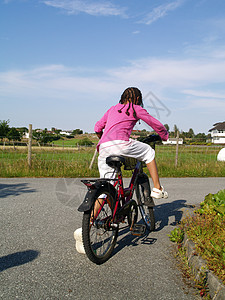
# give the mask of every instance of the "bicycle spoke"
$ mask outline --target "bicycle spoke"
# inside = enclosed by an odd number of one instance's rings
[[[112,252],[115,245],[118,233],[118,228],[110,228],[110,222],[112,218],[112,212],[115,205],[115,194],[116,192],[113,186],[109,188],[107,184],[107,186],[100,189],[95,195],[96,199],[92,206],[92,210],[84,214],[83,221],[83,229],[84,231],[83,236],[83,240],[86,253],[90,260],[98,264],[105,262],[110,256]],[[103,194],[105,195],[103,199]]]

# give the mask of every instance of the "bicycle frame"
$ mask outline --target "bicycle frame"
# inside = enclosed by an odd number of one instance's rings
[[[120,229],[129,228],[132,235],[139,236],[145,234],[146,230],[153,231],[155,228],[155,219],[153,209],[154,203],[151,197],[151,190],[148,176],[143,172],[142,163],[136,160],[136,164],[128,164],[125,158],[119,155],[112,155],[106,158],[106,163],[115,170],[116,176],[109,178],[103,178],[95,180],[81,180],[89,188],[82,203],[77,210],[83,212],[82,229],[82,239],[86,255],[91,261],[97,264],[101,264],[109,259],[116,244],[121,222],[125,225]],[[133,171],[129,186],[124,188],[123,178],[121,168],[123,164]],[[138,224],[138,207],[141,214],[142,220],[145,224]],[[157,139],[153,136],[145,139],[144,142],[155,142]],[[137,200],[132,199],[134,192]],[[152,206],[151,199],[153,204]]]
[[[95,194],[98,188],[103,184],[107,184],[111,180],[115,181],[113,185],[116,188],[117,185],[116,203],[114,208],[112,217],[111,224],[117,224],[124,220],[126,216],[123,212],[131,201],[138,176],[142,171],[142,165],[140,161],[137,161],[136,165],[134,170],[128,187],[124,188],[122,172],[120,168],[117,171],[117,179],[108,179],[108,178],[97,180],[82,180],[83,183],[88,187],[89,191],[86,197],[86,204],[85,200],[78,209],[81,212],[87,211],[91,208],[92,202],[90,201]],[[102,199],[102,203],[99,202],[99,206],[100,205],[95,214],[94,218],[95,220],[98,216],[107,199]],[[120,218],[119,216],[120,213]]]
[[[114,181],[113,187],[116,188],[117,186],[117,193],[115,206],[114,208],[111,223],[117,224],[124,220],[126,215],[123,211],[123,209],[127,208],[129,203],[131,203],[134,191],[138,177],[138,175],[143,173],[142,167],[142,163],[138,160],[133,172],[128,188],[124,188],[122,174],[120,166],[116,170],[118,177],[114,179],[105,178],[97,180],[81,180],[87,186],[89,190],[83,203],[79,206],[78,211],[83,212],[90,211],[96,191],[101,186],[107,185],[110,181]],[[154,142],[153,149],[155,149],[155,143],[160,140],[160,137],[156,135],[152,135],[141,140],[145,143]],[[95,216],[95,220],[96,219],[105,203],[106,199],[104,199],[99,208]],[[120,212],[120,219],[118,216]],[[90,182],[94,182],[93,184]]]
[[[120,201],[122,205],[123,206],[119,209],[122,210],[128,202],[132,200],[132,198],[134,190],[138,175],[142,170],[142,165],[140,161],[137,161],[136,165],[131,178],[128,188],[124,188],[123,182],[123,178],[122,173],[120,169],[118,171],[118,179],[115,181],[114,186],[115,188],[118,184],[118,190],[116,202],[115,207],[113,213],[113,221],[115,221],[116,215],[118,212],[118,208]]]

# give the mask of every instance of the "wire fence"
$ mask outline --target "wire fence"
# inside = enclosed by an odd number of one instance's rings
[[[190,177],[199,176],[225,176],[225,162],[218,161],[217,158],[218,154],[223,147],[224,146],[209,146],[187,145],[171,146],[161,145],[156,147],[156,159],[159,166],[159,171],[165,175],[163,176],[192,176]]]
[[[36,143],[29,145],[28,141],[19,142],[11,141],[0,142],[0,177],[28,176],[75,177],[89,177],[91,176],[98,177],[97,159],[96,150],[96,145],[91,146],[74,144],[75,145],[60,145],[55,143],[44,145],[39,145]],[[156,145],[156,159],[160,175],[164,177],[185,176],[225,176],[225,162],[218,162],[217,157],[218,153],[225,145],[212,145],[208,146],[198,145],[161,145]],[[131,173],[125,171],[125,175],[130,176]]]

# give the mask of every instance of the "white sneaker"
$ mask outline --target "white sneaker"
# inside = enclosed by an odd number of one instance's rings
[[[76,242],[76,250],[80,253],[86,254],[85,253],[85,252],[82,239],[82,228],[77,228],[79,229],[75,230],[74,234],[74,238]]]
[[[162,186],[162,190],[155,188],[154,187],[151,193],[151,197],[154,198],[158,199],[162,198],[166,198],[164,199],[168,198],[168,194],[164,189]]]

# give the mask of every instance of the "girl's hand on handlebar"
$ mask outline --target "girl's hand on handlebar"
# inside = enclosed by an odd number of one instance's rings
[[[160,141],[162,140],[160,136],[156,134],[151,134],[153,135],[150,135],[144,138],[140,139],[141,142],[148,143]]]
[[[100,139],[103,133],[102,131],[100,132],[96,132],[96,134],[98,137]]]

